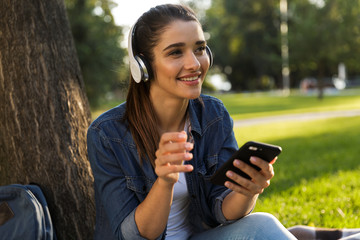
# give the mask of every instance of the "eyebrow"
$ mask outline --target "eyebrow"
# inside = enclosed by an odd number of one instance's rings
[[[170,45],[163,49],[163,51],[165,51],[171,48],[181,47],[185,46],[185,43],[181,42],[177,43],[171,44]],[[202,40],[200,40],[196,42],[195,45],[202,45],[206,44],[206,41]]]

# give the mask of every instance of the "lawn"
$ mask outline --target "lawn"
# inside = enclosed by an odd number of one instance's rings
[[[280,94],[275,92],[265,93],[244,93],[216,95],[216,97],[220,98],[224,103],[233,119],[242,119],[278,115],[308,112],[333,111],[338,110],[360,109],[360,89],[347,90],[349,91],[340,92],[336,95],[326,96],[320,101],[316,96],[302,95],[295,93],[291,94],[289,97],[285,97]]]
[[[264,124],[248,127],[236,128],[235,132],[239,145],[248,140],[264,141],[282,146],[283,151],[275,165],[275,175],[270,186],[261,196],[255,210],[269,212],[278,217],[284,225],[288,227],[299,224],[327,227],[360,227],[360,183],[358,179],[360,174],[360,135],[358,131],[360,127],[360,117],[353,117],[349,118],[336,118],[296,123],[295,122]]]

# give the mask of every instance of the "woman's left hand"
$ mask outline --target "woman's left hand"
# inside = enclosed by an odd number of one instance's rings
[[[252,197],[263,192],[265,188],[267,188],[270,184],[270,179],[273,178],[274,174],[273,164],[276,160],[276,158],[272,161],[270,163],[259,158],[255,157],[251,157],[250,160],[251,163],[257,166],[262,170],[258,171],[249,165],[237,159],[233,161],[234,166],[238,168],[250,176],[250,180],[243,177],[239,175],[232,171],[227,171],[226,175],[235,182],[238,184],[227,181],[224,185],[235,192],[245,195],[249,197]]]

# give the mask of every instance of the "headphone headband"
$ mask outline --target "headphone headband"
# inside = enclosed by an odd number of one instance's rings
[[[211,50],[209,46],[207,44],[206,46],[206,51],[208,55],[210,64],[209,67],[210,69],[212,67],[213,63],[213,55]]]

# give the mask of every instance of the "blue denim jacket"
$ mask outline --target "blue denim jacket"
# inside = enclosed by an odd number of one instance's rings
[[[94,239],[132,239],[144,239],[140,235],[135,222],[135,211],[138,205],[145,199],[157,177],[151,164],[145,160],[141,166],[136,146],[129,130],[127,122],[123,120],[125,109],[125,102],[103,114],[92,123],[88,130],[87,141],[89,158],[95,181],[96,219],[95,235]],[[188,109],[191,126],[191,130],[194,140],[193,159],[187,163],[193,165],[194,170],[186,175],[187,186],[191,200],[189,212],[189,220],[194,228],[194,232],[200,232],[219,225],[229,223],[222,214],[221,205],[223,200],[230,190],[222,186],[213,185],[209,180],[213,174],[238,148],[233,129],[233,122],[221,101],[213,97],[202,95],[203,104],[198,100],[190,100]],[[166,231],[157,239],[165,239]]]

